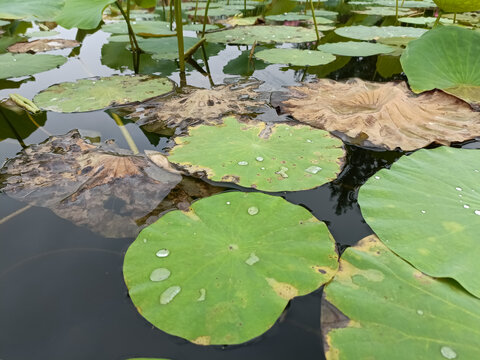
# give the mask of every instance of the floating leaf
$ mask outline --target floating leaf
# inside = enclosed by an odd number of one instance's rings
[[[18,54],[14,55],[10,53],[0,54],[0,79],[1,79],[31,75],[49,70],[50,70],[64,64],[68,60],[64,57],[59,55],[41,54],[34,55],[30,54]]]
[[[433,0],[438,6],[440,8],[444,11],[449,12],[453,12],[457,13],[473,11],[480,11],[480,0]]]
[[[14,19],[35,18],[39,20],[51,20],[55,15],[59,13],[64,5],[64,0],[24,0],[20,1],[0,0],[0,18],[5,19]]]
[[[402,17],[398,19],[399,22],[418,25],[430,25],[434,24],[437,20],[439,18],[433,17]],[[445,18],[440,18],[440,22],[444,24],[452,24],[453,20]]]
[[[80,43],[74,40],[54,39],[45,39],[41,40],[37,40],[29,42],[23,42],[17,43],[8,47],[8,51],[14,53],[32,53],[43,52],[68,48],[76,47],[80,45]]]
[[[33,98],[36,105],[45,110],[60,112],[82,112],[96,110],[116,105],[126,104],[141,101],[168,93],[173,90],[173,85],[171,81],[165,78],[153,76],[141,75],[136,76],[114,76],[101,78],[85,79],[81,79],[74,82],[68,82],[54,85],[39,93]]]
[[[412,90],[418,93],[434,89],[440,89],[473,104],[480,105],[480,56],[480,32],[469,30],[454,26],[447,26],[433,29],[419,39],[409,43],[401,58],[401,62]]]
[[[420,1],[418,0],[398,0],[399,9],[406,8],[432,8],[436,7],[435,3],[431,1],[427,0]],[[395,7],[397,3],[397,0],[377,0],[373,1],[350,1],[348,5],[377,5],[384,6]]]
[[[355,10],[351,12],[366,15],[389,16],[396,16],[397,12],[397,9],[394,7],[388,7],[377,6],[373,7],[367,7],[366,9],[362,10]],[[398,8],[398,13],[399,15],[404,16],[410,15],[414,13],[415,12],[410,9],[400,8]]]
[[[68,29],[74,28],[85,29],[95,29],[102,20],[102,14],[106,6],[116,1],[114,0],[65,0],[65,5],[60,13],[55,20],[58,24]]]
[[[9,138],[22,140],[28,137],[46,123],[47,118],[44,112],[36,114],[28,114],[11,100],[0,101],[0,141]],[[33,118],[36,123],[32,122],[31,118]]]
[[[470,295],[453,282],[432,278],[420,272],[391,252],[374,236],[369,236],[359,242],[356,246],[349,248],[342,254],[339,271],[332,282],[327,285],[324,292],[326,300],[322,305],[322,328],[326,330],[324,344],[327,360],[379,359],[404,360],[410,354],[419,359],[476,359],[480,357],[480,349],[475,345],[480,333],[480,300]],[[417,237],[417,241],[425,240]]]
[[[139,21],[131,24],[134,32],[143,36],[154,35],[172,35],[176,34],[175,32],[170,30],[170,26],[169,22],[159,21]],[[101,30],[107,32],[117,34],[128,34],[128,29],[127,25],[125,21],[115,22],[106,24],[102,26]]]
[[[475,274],[480,268],[477,258],[479,254],[476,247],[478,232],[480,228],[480,190],[478,186],[480,175],[480,151],[441,147],[433,150],[421,150],[407,157],[402,158],[393,165],[390,170],[381,170],[360,189],[359,202],[365,219],[379,237],[390,249],[420,270],[431,276],[453,278],[473,294],[480,298],[480,280]],[[446,173],[444,164],[449,165]]]
[[[223,85],[208,89],[189,87],[184,87],[181,93],[175,93],[171,96],[166,98],[161,98],[147,108],[143,103],[141,111],[129,115],[134,118],[141,118],[140,125],[158,123],[163,126],[172,127],[182,126],[196,124],[199,122],[210,124],[217,124],[222,123],[222,117],[228,115],[234,114],[239,115],[251,114],[257,108],[264,105],[265,102],[258,98],[260,94],[254,91],[261,83],[257,82],[250,82],[246,84],[241,84]]]
[[[267,125],[263,123],[242,124],[233,117],[224,118],[224,124],[219,126],[201,125],[189,128],[189,136],[175,138],[177,145],[171,150],[169,161],[181,166],[191,173],[205,173],[208,178],[215,181],[230,181],[242,186],[256,188],[267,191],[291,191],[309,189],[333,180],[340,171],[344,154],[341,141],[326,132],[306,126],[298,125],[291,126],[284,124]]]
[[[392,26],[376,27],[378,26],[367,26],[359,25],[357,26],[351,26],[338,28],[334,31],[339,35],[348,38],[368,41],[371,40],[376,40],[382,38],[395,38],[399,37],[418,38],[428,30],[424,29],[410,27]]]
[[[265,20],[276,21],[309,21],[313,22],[312,16],[311,15],[295,13],[288,13],[284,14],[272,15],[265,16]],[[320,17],[316,17],[316,20],[317,24],[330,24],[334,23],[334,20],[328,18]]]
[[[305,50],[295,49],[279,48],[277,49],[269,49],[260,51],[255,53],[255,58],[274,64],[288,64],[294,66],[315,66],[327,64],[335,60],[337,58],[329,53],[325,53],[321,51]]]
[[[33,145],[23,151],[15,158],[8,161],[0,172],[4,180],[4,187],[2,191],[11,197],[38,206],[48,207],[60,217],[67,219],[80,226],[85,226],[106,237],[132,237],[138,233],[139,227],[137,220],[154,210],[169,193],[181,180],[181,176],[167,169],[161,168],[144,156],[132,154],[117,148],[112,145],[98,146],[83,140],[78,131],[74,130],[65,135],[50,137],[47,141],[39,145]]]
[[[325,52],[343,56],[369,56],[394,52],[395,48],[385,45],[376,43],[348,41],[348,42],[327,43],[322,45],[318,46],[318,49]]]
[[[56,36],[60,34],[58,31],[31,31],[33,32],[28,32],[24,34],[26,37],[31,38],[35,38],[52,37]]]
[[[227,192],[195,202],[188,211],[171,211],[142,231],[125,255],[124,276],[132,301],[146,319],[162,330],[201,345],[242,343],[262,334],[274,324],[291,298],[312,292],[331,278],[337,270],[337,257],[332,239],[324,223],[317,220],[304,208],[289,203],[281,198],[258,193]]]
[[[480,134],[480,113],[474,112],[468,105],[453,97],[440,92],[434,92],[416,96],[409,91],[405,83],[377,83],[354,79],[344,83],[322,78],[318,82],[299,87],[293,87],[293,97],[284,103],[285,111],[290,113],[301,122],[329,131],[337,131],[345,134],[352,139],[365,139],[371,144],[393,150],[398,147],[403,150],[412,150],[427,146],[433,142],[445,144],[456,141],[464,141]]]
[[[317,38],[315,34],[315,30],[311,28],[288,26],[262,25],[264,26],[247,26],[230,29],[207,34],[206,38],[208,42],[214,42],[251,45],[256,41],[258,43],[297,43],[315,41]]]

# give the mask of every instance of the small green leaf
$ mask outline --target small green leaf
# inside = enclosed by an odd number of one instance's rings
[[[393,26],[386,26],[382,27],[357,25],[358,26],[350,26],[338,28],[334,32],[343,37],[367,41],[372,40],[376,40],[382,38],[395,38],[399,37],[418,38],[423,34],[428,31],[424,29],[409,27]]]
[[[17,77],[31,75],[53,69],[64,64],[68,60],[64,57],[59,55],[41,54],[15,54],[7,53],[0,55],[0,79]]]
[[[376,43],[348,41],[349,42],[328,43],[318,46],[318,49],[327,53],[331,53],[336,55],[347,56],[370,56],[374,55],[390,53],[396,50],[395,48],[385,45]]]
[[[335,60],[337,58],[331,54],[320,51],[295,49],[277,48],[279,49],[269,49],[260,51],[255,53],[255,57],[269,63],[276,64],[288,64],[294,66],[315,66],[327,64]]]

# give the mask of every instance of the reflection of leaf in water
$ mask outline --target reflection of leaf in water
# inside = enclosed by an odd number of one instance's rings
[[[142,218],[156,207],[181,180],[181,176],[159,167],[144,156],[133,156],[127,151],[119,149],[111,144],[103,146],[93,145],[83,140],[76,129],[65,135],[50,137],[46,142],[26,148],[15,158],[8,161],[0,172],[4,180],[4,192],[11,197],[31,204],[50,208],[59,216],[107,237],[134,237],[138,231],[137,219]]]
[[[203,89],[191,87],[184,87],[181,94],[177,93],[172,95],[171,97],[161,98],[153,103],[153,107],[145,108],[143,103],[140,110],[129,115],[133,117],[141,118],[140,124],[159,124],[171,127],[190,125],[201,123],[218,124],[222,122],[222,116],[233,114],[242,115],[252,113],[258,108],[264,105],[265,101],[257,99],[260,94],[254,91],[260,84],[258,81],[241,84],[222,85],[211,89]]]
[[[263,61],[259,61],[253,56],[250,62],[249,58],[251,50],[245,50],[237,57],[229,61],[223,68],[224,73],[232,75],[251,76],[255,70],[261,70],[266,68],[268,66]],[[257,51],[262,48],[257,47]]]
[[[43,126],[46,122],[47,118],[44,112],[36,114],[27,114],[24,110],[20,108],[10,100],[0,102],[0,141],[1,141],[7,138],[24,140],[37,130],[39,126]],[[29,118],[31,117],[35,122],[35,123]]]
[[[480,114],[475,112],[465,103],[453,97],[440,92],[432,92],[417,96],[410,92],[406,84],[392,82],[381,84],[354,79],[344,83],[324,79],[315,83],[292,88],[294,97],[284,103],[286,111],[302,122],[329,131],[337,131],[344,134],[352,140],[366,140],[373,145],[390,149],[412,150],[424,147],[434,142],[445,144],[457,141],[464,141],[480,134]]]

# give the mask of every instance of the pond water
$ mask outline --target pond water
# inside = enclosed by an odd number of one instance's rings
[[[156,329],[139,314],[129,299],[122,272],[123,255],[134,238],[105,238],[59,217],[46,207],[29,207],[0,193],[0,302],[0,360],[39,359],[125,359],[136,356],[191,360],[210,359],[324,359],[320,320],[321,289],[309,295],[292,300],[277,323],[263,335],[245,344],[233,346],[199,346]],[[313,190],[274,194],[307,208],[319,219],[326,222],[341,251],[372,232],[361,216],[356,199],[358,187],[381,168],[387,167],[405,153],[397,151],[382,151],[345,144],[347,152],[346,165],[338,179]],[[380,72],[389,77],[381,77],[378,67],[382,56],[342,59],[337,69],[328,72],[326,67],[295,68],[282,65],[260,64],[256,70],[246,68],[240,57],[247,59],[251,46],[208,45],[207,49],[211,79],[188,65],[186,80],[188,85],[206,88],[250,76],[262,81],[261,91],[283,91],[284,87],[314,80],[318,74],[337,80],[359,77],[366,80],[384,81],[406,79],[398,70],[398,59],[392,59],[388,69]],[[30,125],[12,115],[8,119],[0,117],[1,129],[12,125],[18,134],[28,134],[18,139],[0,140],[0,163],[15,156],[23,147],[42,142],[50,135],[61,135],[75,128],[101,135],[102,141],[113,138],[119,147],[128,149],[128,144],[108,110],[84,113],[66,114],[47,112],[38,129],[31,131],[17,127]],[[87,77],[133,73],[129,69],[106,65],[101,53],[111,34],[98,30],[86,34],[77,56],[70,57],[67,63],[59,68],[26,78],[0,81],[0,98],[6,98],[13,91],[31,99],[37,92],[53,84]],[[123,122],[140,151],[153,150],[164,151],[172,143],[168,136],[149,133],[124,116]],[[382,18],[362,16],[352,20],[344,5],[329,1],[323,5],[327,9],[341,12],[340,20],[354,23],[382,23]],[[180,78],[174,61],[161,61],[156,70],[179,84]],[[58,29],[58,38],[75,39],[80,34],[75,30]],[[216,184],[228,190],[252,191],[228,183]],[[263,119],[278,120],[273,108]],[[131,59],[118,57],[116,64],[131,64]],[[36,30],[36,25],[28,23],[24,27],[25,32]],[[70,55],[71,50],[51,51],[52,54]],[[479,147],[477,142],[471,141],[458,146]],[[199,65],[204,67],[203,60],[198,60]]]

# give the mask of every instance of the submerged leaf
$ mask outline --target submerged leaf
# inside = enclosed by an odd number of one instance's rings
[[[409,43],[401,58],[401,62],[412,90],[418,93],[434,89],[439,89],[458,97],[474,105],[480,105],[480,32],[461,28],[456,26],[447,26],[433,29],[419,39]]]
[[[291,191],[309,189],[319,186],[334,179],[340,171],[344,154],[341,141],[326,132],[302,125],[289,125],[283,124],[267,125],[263,123],[244,124],[239,122],[233,117],[224,118],[224,124],[215,126],[201,125],[189,128],[189,136],[175,138],[177,145],[172,149],[168,160],[183,167],[190,173],[205,173],[208,178],[215,181],[230,181],[245,187],[250,187],[268,191]]]
[[[357,245],[346,250],[340,260],[340,270],[324,291],[325,299],[322,304],[322,325],[327,360],[387,359],[394,360],[403,360],[413,353],[416,359],[476,359],[480,357],[480,349],[475,345],[480,335],[480,300],[467,293],[455,283],[429,277],[420,272],[391,252],[374,236],[369,236],[360,241]]]
[[[76,47],[80,45],[80,43],[74,40],[56,39],[44,39],[28,42],[20,42],[15,44],[8,47],[8,51],[12,53],[32,53],[43,52],[68,48]]]
[[[326,226],[315,218],[304,208],[289,203],[281,198],[258,193],[228,192],[195,202],[188,211],[172,211],[142,231],[126,253],[124,265],[124,277],[132,300],[143,317],[162,330],[200,345],[242,343],[262,334],[274,324],[291,298],[312,292],[330,279],[336,271],[338,266],[334,243]]]
[[[0,79],[10,78],[31,75],[53,69],[63,64],[68,60],[64,57],[59,55],[41,54],[34,55],[30,54],[18,54],[14,55],[10,53],[0,54]]]
[[[65,135],[50,137],[46,142],[26,148],[15,158],[8,161],[0,171],[4,185],[2,191],[10,197],[38,206],[48,207],[59,216],[107,237],[131,237],[137,235],[140,224],[136,221],[153,211],[169,193],[182,180],[182,176],[158,166],[144,156],[131,154],[113,146],[101,146],[93,145],[82,139],[78,131],[74,130]]]
[[[210,89],[205,89],[190,87],[184,87],[181,93],[175,93],[168,97],[159,99],[147,107],[142,103],[142,110],[129,115],[133,118],[140,118],[140,124],[152,124],[156,123],[160,126],[173,127],[190,125],[200,123],[217,124],[222,122],[222,117],[228,115],[243,115],[251,113],[257,108],[264,105],[265,101],[258,99],[259,93],[253,91],[261,84],[257,81],[244,84],[221,85]]]
[[[317,82],[300,87],[292,87],[293,97],[284,103],[285,111],[290,113],[301,122],[329,131],[338,131],[353,139],[365,138],[371,144],[393,150],[398,147],[403,150],[412,150],[424,147],[434,142],[443,144],[470,139],[480,134],[480,113],[475,112],[464,102],[441,92],[432,92],[418,96],[411,93],[405,83],[376,83],[355,79],[342,83],[327,79],[322,79]]]
[[[45,110],[70,113],[71,112],[83,112],[101,109],[111,106],[131,103],[141,101],[168,93],[173,90],[173,83],[166,78],[154,76],[140,75],[135,76],[114,76],[101,78],[87,79],[81,79],[74,82],[69,82],[53,85],[47,89],[40,92],[33,98],[36,105]]]
[[[480,270],[478,240],[478,234],[480,230],[480,150],[472,150],[441,147],[433,150],[421,150],[407,157],[402,158],[392,165],[390,170],[381,170],[360,189],[358,200],[366,221],[389,248],[421,271],[435,277],[450,277],[455,279],[471,293],[480,298],[480,278],[476,275]]]

